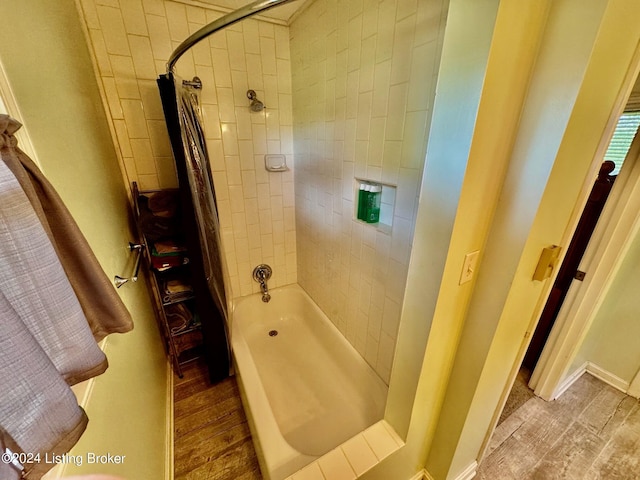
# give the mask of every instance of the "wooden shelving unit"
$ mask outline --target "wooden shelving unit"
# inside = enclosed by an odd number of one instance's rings
[[[181,232],[180,192],[176,189],[139,191],[136,181],[132,183],[137,228],[144,247],[143,251],[147,282],[153,301],[159,328],[164,340],[166,351],[172,362],[176,374],[182,378],[184,365],[201,357],[203,352],[202,324],[196,309],[195,296],[193,292],[189,253],[186,248]]]

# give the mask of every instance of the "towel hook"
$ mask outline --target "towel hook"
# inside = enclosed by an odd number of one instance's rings
[[[117,289],[119,288],[130,280],[133,282],[137,282],[141,259],[142,257],[142,251],[144,247],[144,244],[135,244],[129,241],[129,248],[130,252],[137,251],[137,256],[136,261],[134,266],[134,270],[131,277],[127,278],[119,276],[118,275],[114,276],[114,283]]]

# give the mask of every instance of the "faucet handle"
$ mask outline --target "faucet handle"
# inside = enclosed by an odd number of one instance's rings
[[[265,264],[260,264],[254,268],[253,273],[253,278],[256,282],[260,283],[265,282],[271,278],[272,274],[272,270],[270,266]]]

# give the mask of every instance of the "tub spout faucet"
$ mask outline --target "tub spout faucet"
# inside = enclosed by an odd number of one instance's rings
[[[254,268],[253,273],[253,278],[256,282],[260,284],[260,287],[262,295],[262,302],[270,302],[271,296],[268,291],[267,280],[271,278],[272,270],[270,266],[265,264],[261,264]]]
[[[268,293],[268,287],[266,281],[265,276],[263,271],[260,271],[258,275],[261,291],[263,295],[267,295]]]

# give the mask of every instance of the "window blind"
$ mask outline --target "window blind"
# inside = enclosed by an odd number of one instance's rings
[[[604,160],[610,160],[614,162],[616,167],[612,174],[617,176],[624,161],[631,144],[640,124],[640,111],[634,111],[630,112],[624,112],[620,118],[617,125],[610,143],[604,157]]]

